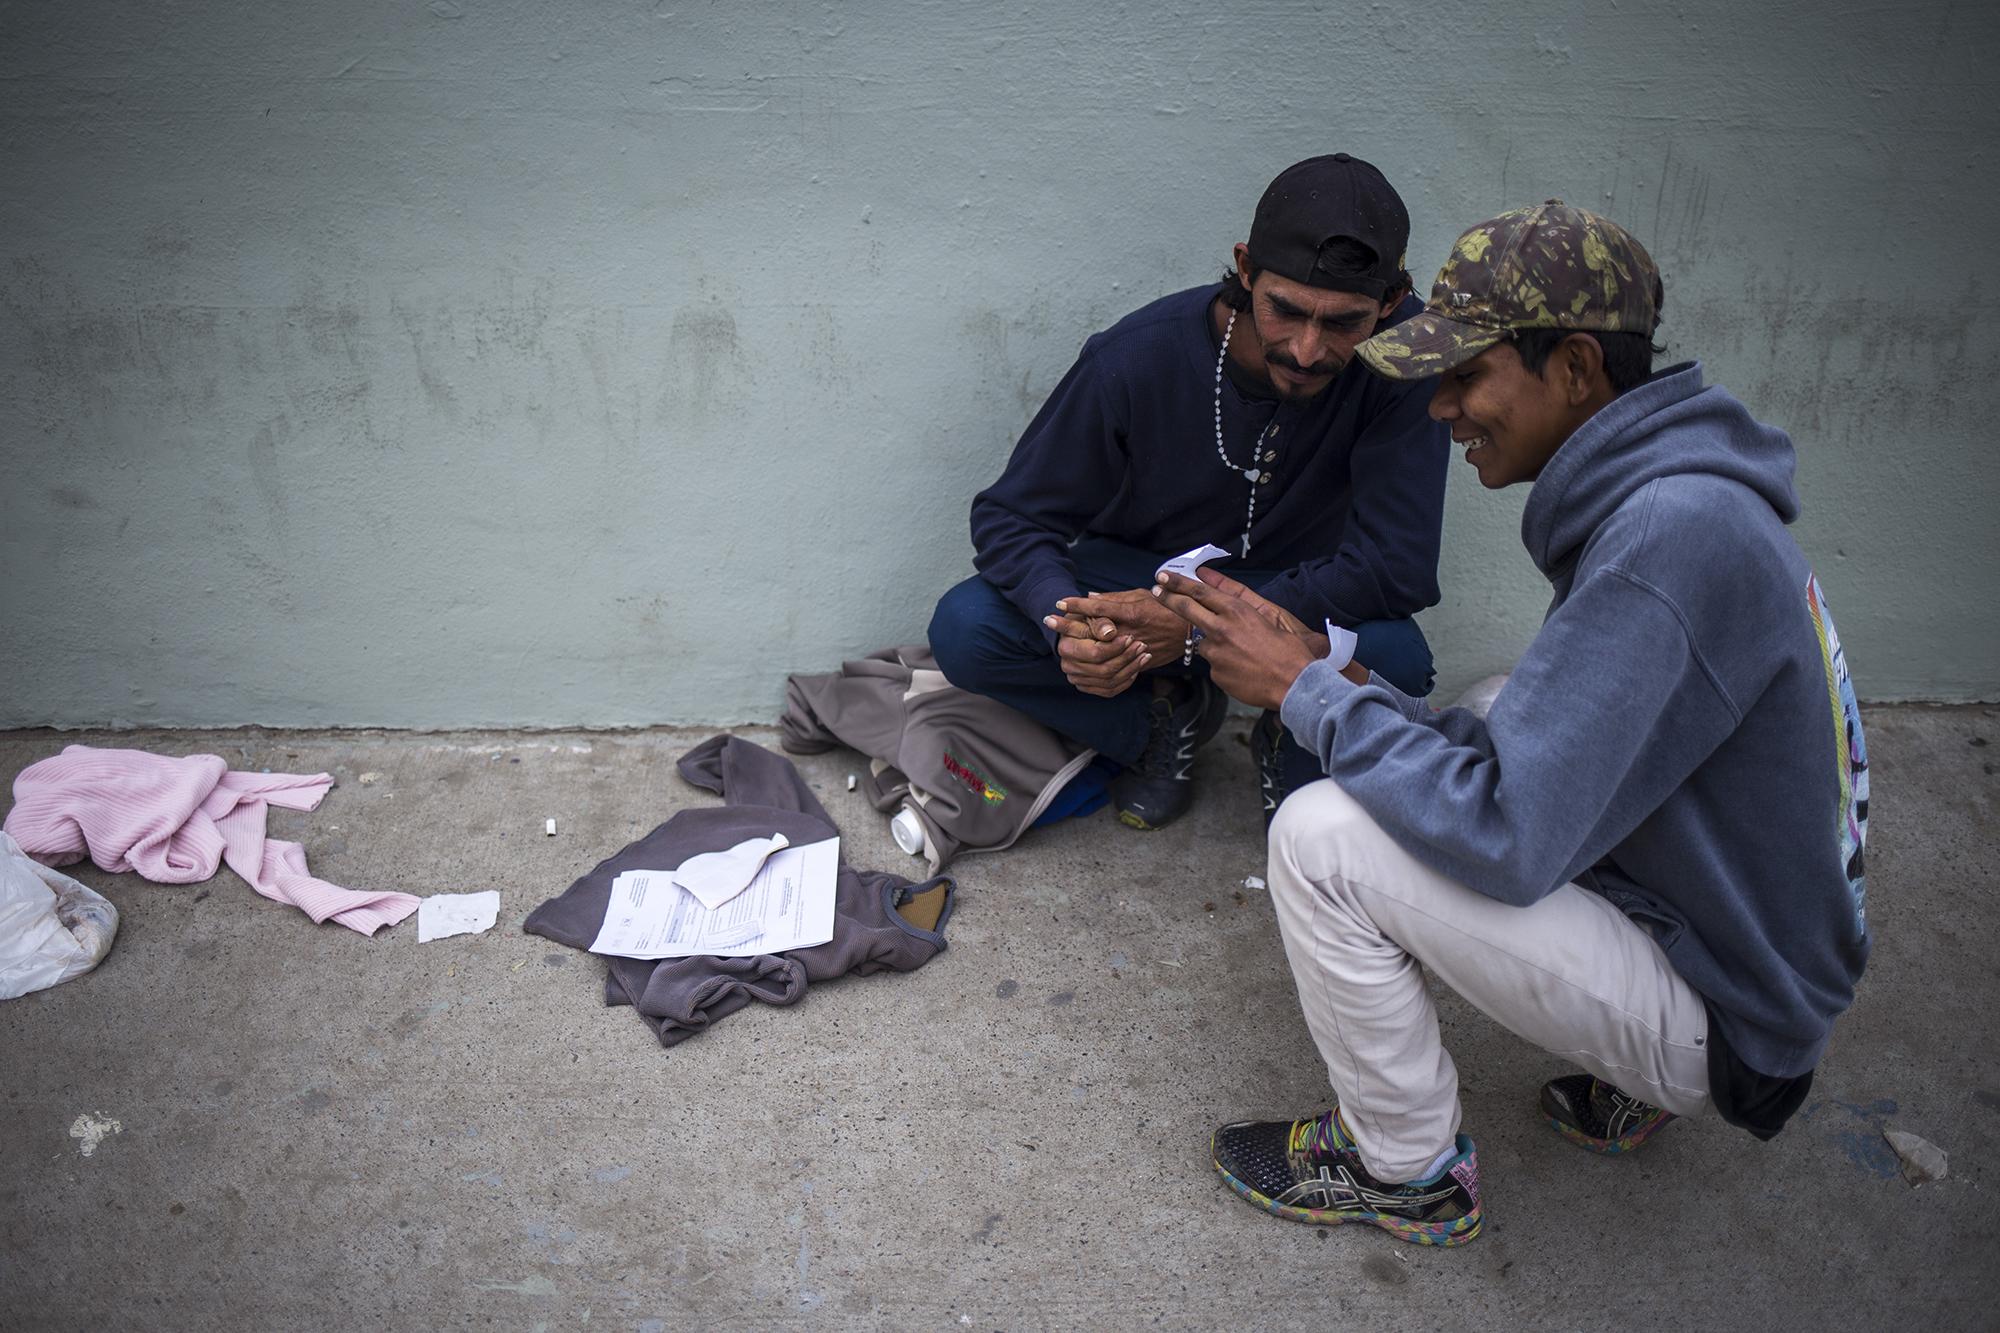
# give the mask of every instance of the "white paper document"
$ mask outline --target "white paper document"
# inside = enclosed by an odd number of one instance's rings
[[[1208,543],[1172,558],[1160,565],[1156,573],[1172,573],[1191,579],[1197,578],[1196,570],[1204,563],[1230,554],[1225,550]]]
[[[465,894],[435,894],[421,900],[418,911],[418,941],[422,943],[462,934],[485,932],[496,923],[500,895],[498,891],[488,890]]]
[[[672,869],[624,871],[614,879],[604,922],[589,950],[600,954],[645,959],[697,956],[747,957],[824,944],[832,938],[838,866],[839,838],[780,849],[767,858],[748,887],[713,911],[674,881]]]

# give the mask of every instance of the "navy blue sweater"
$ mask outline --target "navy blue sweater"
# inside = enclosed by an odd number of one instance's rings
[[[1034,622],[1053,611],[1055,600],[1081,593],[1067,546],[1081,535],[1103,536],[1169,556],[1209,541],[1239,553],[1250,483],[1242,474],[1261,430],[1276,422],[1265,448],[1248,567],[1284,571],[1259,583],[1263,594],[1313,625],[1407,617],[1438,602],[1437,568],[1449,431],[1428,418],[1429,382],[1398,384],[1370,374],[1357,358],[1316,398],[1297,404],[1245,394],[1225,375],[1221,423],[1233,472],[1217,457],[1214,419],[1215,365],[1220,344],[1207,315],[1219,284],[1158,299],[1092,337],[1019,441],[1002,476],[972,501],[971,530],[978,571]],[[1399,323],[1422,308],[1408,297],[1388,322]]]

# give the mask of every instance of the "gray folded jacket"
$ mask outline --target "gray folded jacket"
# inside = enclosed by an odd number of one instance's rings
[[[939,670],[928,645],[905,645],[843,663],[838,673],[789,677],[780,743],[790,753],[818,753],[841,743],[872,758],[864,792],[878,810],[911,809],[922,824],[927,865],[934,874],[958,855],[1010,847],[1096,755],[1005,704],[951,685]]]
[[[792,1005],[803,997],[808,984],[844,975],[915,970],[947,947],[942,931],[950,915],[955,885],[945,876],[918,883],[882,871],[856,871],[843,859],[839,862],[833,939],[823,945],[747,958],[693,957],[652,961],[608,957],[605,1004],[633,1006],[666,1047],[675,1045],[755,1000],[774,1005]],[[685,810],[587,872],[566,891],[530,912],[523,929],[576,949],[587,949],[602,927],[614,877],[626,870],[672,868],[699,853],[724,850],[748,838],[782,833],[796,846],[836,837],[839,831],[788,760],[740,738],[719,735],[697,745],[681,758],[677,768],[686,781],[724,796],[725,806]]]

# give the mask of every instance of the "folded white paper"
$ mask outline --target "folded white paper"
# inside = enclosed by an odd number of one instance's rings
[[[490,890],[464,894],[437,894],[422,899],[418,911],[418,939],[420,943],[467,933],[479,933],[491,928],[496,922],[500,895],[498,891]]]
[[[1343,668],[1352,662],[1358,639],[1352,631],[1336,625],[1329,619],[1324,623],[1331,648],[1327,659],[1336,669]]]
[[[710,911],[714,911],[746,889],[773,854],[790,845],[784,834],[775,834],[770,837],[747,839],[724,851],[699,854],[688,859],[669,874],[673,882],[691,893]]]
[[[1203,564],[1220,557],[1226,557],[1230,554],[1224,549],[1209,544],[1205,544],[1172,558],[1160,565],[1156,573],[1172,573],[1191,579],[1197,578],[1196,570]]]

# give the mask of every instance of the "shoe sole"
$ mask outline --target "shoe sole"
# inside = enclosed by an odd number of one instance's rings
[[[1586,1151],[1599,1155],[1619,1155],[1640,1147],[1662,1128],[1676,1117],[1669,1112],[1637,1131],[1617,1139],[1604,1139],[1590,1136],[1554,1116],[1544,1113],[1545,1120],[1563,1138]]]
[[[1482,1227],[1483,1213],[1478,1207],[1463,1217],[1446,1222],[1421,1223],[1370,1210],[1321,1210],[1279,1204],[1236,1177],[1212,1157],[1215,1168],[1232,1189],[1247,1201],[1277,1217],[1310,1225],[1331,1226],[1354,1222],[1370,1224],[1405,1242],[1436,1247],[1453,1247],[1476,1239]]]

